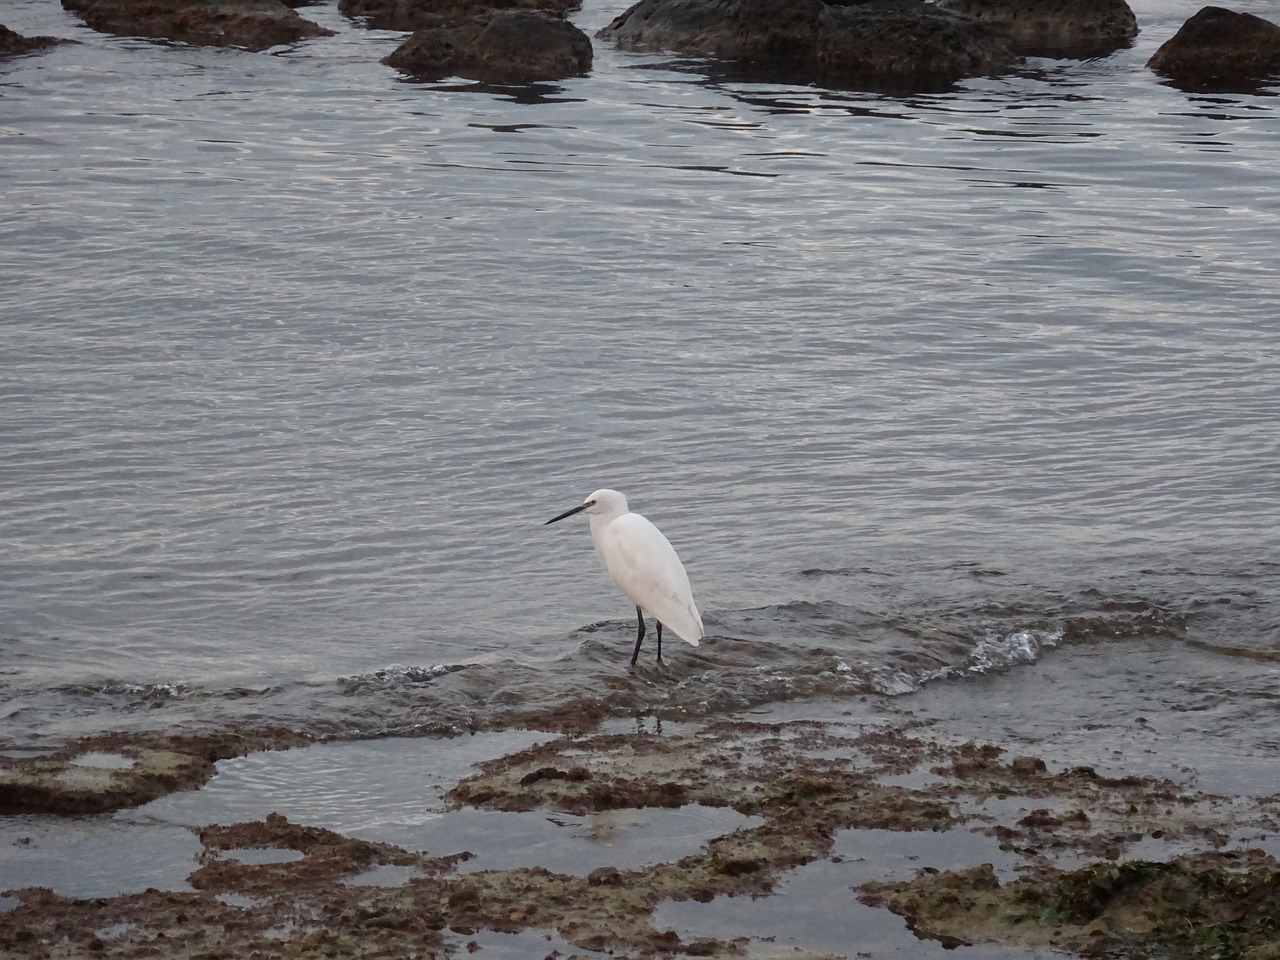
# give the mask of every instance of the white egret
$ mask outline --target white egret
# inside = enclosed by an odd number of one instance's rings
[[[586,512],[595,550],[607,573],[637,608],[638,634],[630,664],[635,665],[645,636],[645,612],[656,620],[657,658],[661,661],[661,642],[664,623],[690,644],[697,646],[704,633],[702,620],[694,602],[688,576],[672,545],[656,526],[643,516],[630,511],[624,494],[611,489],[600,489],[589,495],[585,502],[545,522],[549,524],[581,512]]]

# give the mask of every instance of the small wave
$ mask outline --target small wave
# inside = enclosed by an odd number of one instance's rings
[[[17,743],[69,738],[103,730],[285,729],[319,739],[446,735],[513,726],[578,730],[610,717],[684,719],[747,711],[783,701],[912,696],[929,686],[1033,667],[1055,648],[1199,638],[1205,618],[1238,612],[1243,605],[1219,603],[1182,613],[1173,604],[1102,588],[1050,593],[1007,576],[976,582],[968,576],[945,581],[955,589],[942,598],[892,582],[883,593],[858,587],[841,599],[801,599],[755,608],[705,612],[708,635],[696,649],[674,640],[657,664],[651,638],[636,669],[629,667],[635,624],[624,618],[586,625],[567,637],[557,658],[532,660],[480,657],[463,662],[393,663],[368,672],[317,680],[291,680],[264,687],[219,686],[181,680],[151,682],[114,678],[12,691],[6,720]]]
[[[1083,599],[1097,598],[1091,609],[1069,613],[1063,619],[1063,642],[1068,643],[1090,643],[1163,637],[1184,637],[1187,630],[1187,619],[1184,614],[1152,601],[1140,598],[1123,598],[1104,595],[1096,590],[1085,591]]]
[[[1006,669],[1013,666],[1034,663],[1039,659],[1043,651],[1058,646],[1062,641],[1065,631],[1061,628],[1046,630],[1024,629],[1008,635],[985,637],[979,640],[963,672],[970,674],[983,674]]]
[[[192,688],[185,683],[140,683],[109,678],[99,681],[67,684],[54,688],[59,692],[73,697],[106,698],[120,701],[122,706],[127,705],[147,706],[180,699],[188,695]]]
[[[379,670],[351,677],[338,678],[337,683],[346,690],[373,687],[387,687],[428,683],[441,677],[467,668],[468,664],[438,664],[426,667],[393,664]]]
[[[1009,634],[993,634],[980,638],[967,658],[960,664],[929,669],[912,670],[883,666],[862,665],[863,674],[870,689],[876,693],[888,696],[902,696],[915,693],[927,684],[952,679],[984,675],[1004,671],[1013,667],[1034,664],[1042,657],[1044,651],[1061,644],[1063,633],[1061,629],[1021,629]],[[841,667],[853,670],[842,662]]]

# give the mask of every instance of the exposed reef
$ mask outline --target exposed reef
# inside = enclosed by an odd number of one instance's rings
[[[1261,958],[1277,956],[1280,921],[1280,863],[1256,851],[1186,856],[1168,862],[1140,860],[1094,863],[1073,871],[1047,873],[1002,885],[988,864],[961,871],[922,870],[913,880],[864,884],[859,897],[867,905],[884,906],[904,917],[913,933],[953,946],[985,941],[1030,948],[1047,947],[1093,956],[1160,956],[1170,958]]]
[[[209,733],[204,735],[176,736],[154,733],[132,734],[107,734],[83,738],[56,751],[30,756],[0,756],[0,814],[31,812],[71,815],[99,813],[138,806],[175,791],[197,789],[214,774],[216,761],[256,751],[294,746],[309,742],[308,738],[290,731],[262,730],[248,733]]]
[[[891,729],[811,722],[759,723],[725,721],[686,726],[673,734],[600,732],[557,737],[480,765],[445,794],[452,806],[562,816],[632,808],[729,807],[759,820],[713,837],[688,856],[634,867],[601,866],[575,873],[551,871],[535,862],[486,870],[468,849],[415,850],[295,823],[282,816],[197,829],[201,846],[185,891],[148,891],[95,899],[74,899],[36,888],[8,892],[16,904],[0,915],[0,959],[47,960],[77,957],[347,956],[463,955],[480,931],[555,937],[577,949],[635,957],[760,955],[761,941],[748,935],[708,936],[666,927],[657,917],[662,903],[769,896],[790,871],[822,859],[839,869],[838,850],[858,849],[860,831],[931,832],[930,855],[874,865],[880,878],[848,884],[848,902],[881,906],[901,915],[914,933],[950,945],[987,941],[1019,946],[1052,946],[1090,954],[1160,952],[1171,957],[1270,956],[1280,912],[1280,866],[1263,852],[1231,849],[1233,830],[1277,828],[1275,797],[1243,803],[1188,790],[1166,779],[1103,776],[1088,766],[1054,770],[1037,757],[1009,755],[990,745],[942,743]],[[1004,856],[999,872],[990,862],[956,867],[955,850],[973,849],[973,835],[990,837]],[[404,876],[382,886],[357,880],[369,871],[393,867]],[[1162,845],[1169,857],[1150,860],[1150,844]],[[1122,859],[1143,844],[1148,858]]]

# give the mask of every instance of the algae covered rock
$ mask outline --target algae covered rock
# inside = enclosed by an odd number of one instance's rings
[[[86,763],[78,756],[59,756],[7,762],[0,770],[0,813],[39,812],[66,814],[98,813],[140,805],[177,790],[194,788],[204,783],[214,773],[214,764],[204,757],[170,750],[140,749],[112,764]]]
[[[859,888],[859,900],[868,905],[885,907],[905,918],[915,934],[952,946],[988,941],[1028,948],[1052,947],[1090,956],[1249,957],[1274,956],[1275,929],[1280,928],[1280,872],[1275,861],[1259,853],[1228,852],[1169,861],[1099,861],[1069,872],[1049,871],[1002,884],[988,864],[965,870],[920,870],[914,879],[871,882]]]

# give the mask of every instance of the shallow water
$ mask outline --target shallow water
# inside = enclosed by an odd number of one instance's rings
[[[655,926],[676,930],[685,940],[703,936],[731,938],[745,931],[759,932],[753,940],[773,945],[779,958],[799,949],[825,955],[932,960],[951,957],[960,960],[1046,960],[1063,955],[1050,951],[1016,950],[988,944],[944,947],[936,941],[905,935],[903,918],[857,902],[855,886],[860,880],[843,865],[820,861],[800,867],[768,898],[720,898],[705,905],[690,901],[664,903],[655,913]]]
[[[324,3],[305,12],[339,35],[263,56],[99,36],[44,0],[11,0],[5,25],[83,42],[0,64],[0,265],[6,278],[0,524],[1,740],[15,747],[106,729],[278,722],[328,735],[453,732],[515,713],[605,697],[612,713],[675,717],[741,710],[795,698],[906,695],[916,702],[1005,670],[1036,670],[1066,647],[1126,661],[1151,650],[1147,675],[1113,686],[1117,701],[1136,688],[1173,710],[1211,710],[1214,731],[1231,742],[1280,743],[1274,704],[1280,574],[1280,274],[1275,270],[1277,86],[1249,93],[1188,93],[1159,81],[1142,63],[1197,4],[1137,4],[1141,33],[1134,47],[1091,61],[1034,60],[1017,73],[908,97],[744,81],[674,58],[597,47],[590,77],[524,88],[404,83],[379,62],[399,35],[360,29]],[[625,672],[629,609],[597,571],[585,528],[541,523],[600,485],[618,486],[671,536],[685,560],[712,637],[699,651],[673,643],[667,668]],[[590,2],[574,20],[592,32],[623,6]]]

